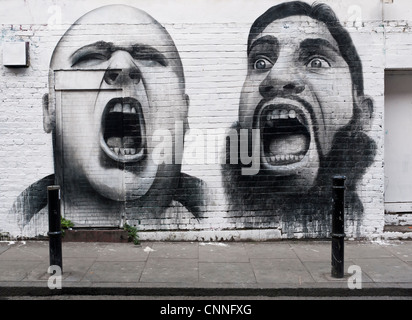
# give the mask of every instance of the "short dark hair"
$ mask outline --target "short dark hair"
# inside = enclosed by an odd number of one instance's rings
[[[315,3],[312,5],[299,1],[291,1],[274,6],[269,9],[263,14],[257,18],[251,27],[248,39],[248,47],[249,49],[254,38],[258,36],[269,24],[276,20],[298,15],[307,16],[324,23],[335,40],[338,44],[340,52],[342,56],[348,65],[350,70],[353,85],[358,95],[363,95],[364,90],[362,64],[356,49],[348,32],[343,27],[333,10],[328,5]]]

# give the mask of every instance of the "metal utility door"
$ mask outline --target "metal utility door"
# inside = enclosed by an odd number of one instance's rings
[[[101,149],[97,138],[99,129],[103,123],[101,117],[94,118],[97,96],[106,101],[110,100],[113,95],[122,96],[122,88],[105,88],[102,82],[104,70],[57,70],[54,75],[56,98],[56,150],[59,154],[57,158],[59,160],[56,164],[58,181],[62,186],[62,193],[64,216],[74,222],[77,227],[118,227],[124,214],[124,208],[125,200],[113,201],[99,194],[91,181],[95,184],[104,184],[109,182],[107,177],[109,169],[105,171],[105,167],[100,162],[99,153]],[[118,170],[117,179],[111,184],[117,184],[117,188],[121,189],[125,188],[122,170]],[[98,182],[95,176],[102,177]]]
[[[384,140],[385,186],[385,210],[388,212],[412,212],[412,71],[385,71],[385,105],[384,116],[385,136]]]

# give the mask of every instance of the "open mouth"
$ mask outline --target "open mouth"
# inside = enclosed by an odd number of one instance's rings
[[[267,105],[261,113],[260,124],[263,153],[264,158],[269,165],[276,166],[283,166],[300,162],[303,160],[309,149],[311,138],[304,112],[295,106],[287,104],[279,104],[275,105]]]
[[[132,162],[139,161],[144,157],[145,145],[145,127],[143,114],[141,105],[135,98],[114,98],[108,102],[103,113],[102,120],[101,146],[104,152],[113,160],[123,162]]]

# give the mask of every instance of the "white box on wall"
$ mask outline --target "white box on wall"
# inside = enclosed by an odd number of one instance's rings
[[[3,42],[3,65],[7,67],[29,67],[28,51],[29,47],[29,42]]]

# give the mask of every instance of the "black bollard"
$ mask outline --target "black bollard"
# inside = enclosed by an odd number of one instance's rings
[[[332,277],[337,278],[344,278],[344,239],[345,235],[344,230],[344,202],[345,184],[346,176],[334,176],[332,189],[333,193],[332,197],[333,199],[332,226],[332,268],[331,273]]]
[[[49,225],[49,233],[48,231],[49,240],[50,266],[55,265],[59,266],[61,270],[61,273],[63,273],[62,260],[62,244],[61,223],[60,190],[60,186],[48,186],[47,190],[48,192],[48,203]]]

